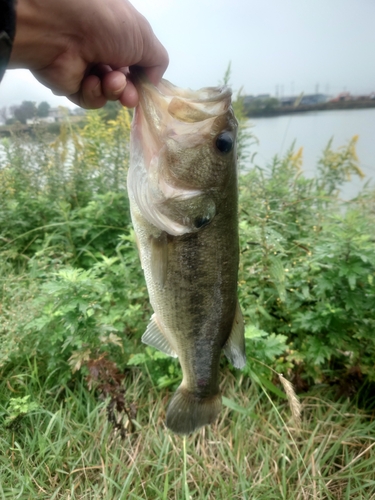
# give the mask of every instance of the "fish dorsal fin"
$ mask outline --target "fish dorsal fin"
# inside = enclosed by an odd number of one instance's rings
[[[164,232],[162,232],[159,237],[151,237],[151,271],[154,282],[159,284],[161,288],[163,288],[167,277],[168,259],[168,245],[167,234]]]
[[[178,357],[175,351],[171,346],[167,338],[163,332],[158,322],[156,314],[153,314],[145,332],[142,337],[142,342],[159,350],[170,356],[174,357]]]
[[[244,333],[244,323],[242,314],[240,306],[237,300],[237,305],[235,315],[231,332],[229,337],[223,349],[226,356],[233,365],[235,367],[241,369],[245,366],[246,362],[245,342]]]

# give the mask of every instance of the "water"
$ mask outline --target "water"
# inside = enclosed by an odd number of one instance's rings
[[[253,126],[252,130],[260,143],[251,148],[252,152],[256,151],[255,164],[265,167],[275,155],[281,155],[285,154],[295,139],[295,151],[303,146],[303,170],[307,177],[315,176],[318,160],[331,137],[333,137],[333,149],[344,145],[355,135],[359,135],[357,146],[357,152],[360,167],[366,176],[362,182],[358,177],[352,177],[351,181],[344,185],[342,191],[342,198],[347,199],[354,198],[368,180],[372,178],[372,185],[375,185],[375,109],[325,111],[278,116],[280,117],[249,119]]]
[[[354,197],[368,180],[372,178],[372,185],[375,185],[375,108],[370,109],[329,111],[325,111],[287,115],[276,117],[251,119],[250,123],[255,126],[251,129],[259,141],[259,145],[251,146],[251,153],[256,152],[255,165],[266,166],[276,154],[284,155],[295,139],[295,151],[303,146],[303,170],[306,176],[311,177],[315,175],[318,160],[331,137],[333,137],[333,148],[344,145],[355,135],[360,135],[357,144],[357,151],[360,167],[365,174],[365,178],[363,182],[357,177],[352,177],[351,181],[343,186],[341,194],[343,199],[349,199]],[[0,162],[4,156],[4,151],[0,142]]]

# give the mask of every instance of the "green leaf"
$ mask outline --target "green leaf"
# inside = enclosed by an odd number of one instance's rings
[[[272,320],[272,318],[269,313],[268,313],[264,307],[258,304],[257,303],[257,308],[260,313],[266,318],[270,320]]]
[[[245,338],[249,339],[253,339],[267,337],[269,334],[265,331],[258,328],[254,325],[247,325],[245,329]]]
[[[264,341],[264,352],[267,357],[271,359],[284,353],[288,347],[286,343],[289,338],[285,335],[271,333]]]
[[[127,365],[132,366],[132,365],[137,366],[144,364],[145,364],[148,358],[148,356],[144,353],[138,353],[131,356],[127,363]]]
[[[332,348],[326,345],[323,341],[318,338],[314,337],[309,337],[307,341],[308,346],[306,354],[307,359],[317,365],[323,364],[325,360],[330,359],[332,352]]]
[[[259,385],[263,386],[272,392],[279,397],[284,398],[282,399],[287,399],[287,398],[286,394],[277,387],[269,380],[262,375],[261,374],[252,372],[252,377]]]
[[[259,419],[260,417],[253,412],[250,411],[244,407],[240,405],[234,401],[224,396],[222,396],[222,404],[232,410],[247,416],[250,416],[255,419]]]
[[[270,261],[271,263],[270,268],[270,272],[271,276],[273,279],[282,283],[285,281],[285,273],[283,265],[280,259],[279,259],[275,257],[270,257]]]
[[[354,290],[356,286],[357,276],[354,274],[349,274],[347,277],[351,290]]]

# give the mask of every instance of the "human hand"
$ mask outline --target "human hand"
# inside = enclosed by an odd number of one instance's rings
[[[133,83],[125,77],[132,65],[142,66],[149,79],[155,84],[159,82],[168,64],[168,54],[154,34],[147,20],[126,0],[18,0],[16,32],[9,68],[28,68],[39,81],[48,87],[57,95],[65,95],[73,102],[85,108],[100,108],[109,100],[119,100],[124,106],[133,107],[138,104],[138,95]]]

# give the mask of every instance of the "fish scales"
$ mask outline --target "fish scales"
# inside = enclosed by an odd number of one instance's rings
[[[239,253],[238,232],[238,195],[235,141],[237,125],[230,103],[230,91],[225,87],[203,89],[197,92],[182,90],[163,80],[158,87],[153,86],[142,74],[137,73],[133,78],[140,97],[133,121],[131,139],[131,157],[128,178],[128,187],[132,219],[151,304],[154,314],[142,339],[146,343],[179,358],[183,373],[183,379],[168,408],[166,422],[168,428],[179,434],[188,434],[216,419],[221,409],[221,397],[219,387],[219,363],[222,349],[233,364],[240,369],[245,363],[245,349],[242,317],[237,298],[237,280]]]

